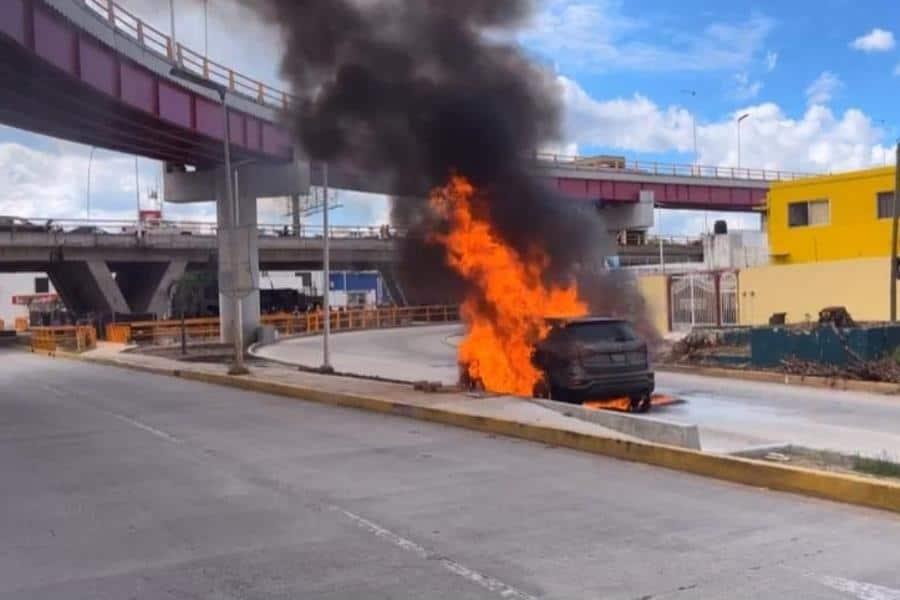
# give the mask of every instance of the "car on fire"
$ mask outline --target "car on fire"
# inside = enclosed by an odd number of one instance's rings
[[[531,360],[542,373],[542,378],[535,387],[534,396],[574,403],[579,403],[588,400],[603,400],[615,398],[629,398],[631,412],[647,412],[651,405],[651,395],[655,387],[655,376],[650,364],[648,346],[627,320],[599,317],[582,317],[569,319],[548,319],[551,328],[549,333],[536,347]]]

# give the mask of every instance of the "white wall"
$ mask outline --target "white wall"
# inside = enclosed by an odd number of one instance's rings
[[[769,263],[769,250],[767,233],[760,231],[739,230],[730,231],[726,234],[704,236],[704,262],[707,269],[738,269],[765,265]]]
[[[43,273],[0,273],[0,320],[4,321],[5,327],[9,329],[14,328],[15,317],[28,317],[27,307],[12,305],[12,296],[17,295],[35,294],[35,278],[47,276]],[[50,292],[54,291],[51,283]]]

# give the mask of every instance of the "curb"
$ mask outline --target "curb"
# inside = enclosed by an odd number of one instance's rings
[[[699,429],[697,425],[685,425],[657,419],[649,416],[588,409],[581,406],[551,400],[534,398],[530,401],[561,414],[597,424],[630,436],[652,443],[696,450],[701,450]]]
[[[830,378],[818,376],[807,376],[755,370],[733,369],[720,367],[673,365],[655,365],[656,371],[722,378],[738,379],[748,381],[832,389],[875,393],[887,395],[893,395],[900,394],[900,384],[881,382]]]
[[[308,401],[433,422],[496,435],[501,435],[664,468],[746,485],[900,513],[900,483],[809,469],[726,455],[704,453],[694,450],[645,442],[637,442],[506,420],[498,418],[457,413],[443,409],[413,405],[364,396],[334,392],[248,378],[186,370],[143,366],[123,363],[114,360],[57,353],[58,357],[155,374],[179,377],[188,380]]]

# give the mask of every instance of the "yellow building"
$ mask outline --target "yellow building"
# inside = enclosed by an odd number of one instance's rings
[[[895,171],[892,166],[834,175],[830,175],[773,184],[768,194],[767,223],[771,257],[774,264],[792,264],[888,256],[890,247],[891,221]]]

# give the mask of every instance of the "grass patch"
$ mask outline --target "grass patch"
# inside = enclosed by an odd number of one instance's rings
[[[887,457],[883,458],[870,458],[859,456],[855,456],[853,460],[852,469],[858,472],[881,477],[885,477],[900,478],[900,464],[887,459]]]

